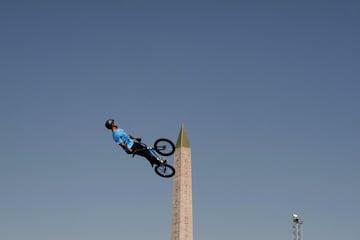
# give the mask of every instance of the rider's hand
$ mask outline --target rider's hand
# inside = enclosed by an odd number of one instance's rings
[[[126,151],[128,153],[132,153],[134,151],[130,148],[127,148]]]

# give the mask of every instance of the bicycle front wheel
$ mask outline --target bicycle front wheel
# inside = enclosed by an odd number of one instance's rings
[[[175,150],[175,147],[174,143],[170,140],[165,138],[161,138],[157,140],[156,140],[154,144],[154,150],[159,154],[163,156],[169,156],[173,154]]]
[[[165,178],[169,178],[173,176],[174,176],[175,172],[174,166],[173,168],[171,165],[167,164],[159,164],[161,165],[156,165],[154,169],[156,173],[160,176]]]

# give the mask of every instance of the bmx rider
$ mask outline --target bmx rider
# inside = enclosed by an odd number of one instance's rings
[[[118,127],[117,124],[114,119],[108,119],[105,123],[106,128],[112,131],[112,136],[114,141],[121,147],[122,147],[125,152],[129,154],[135,154],[140,155],[148,159],[148,160],[153,157],[151,155],[148,151],[144,151],[144,147],[138,142],[141,142],[141,138],[137,138],[132,135],[127,133],[125,130]]]

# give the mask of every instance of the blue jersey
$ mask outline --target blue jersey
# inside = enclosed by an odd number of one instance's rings
[[[113,138],[116,143],[119,144],[122,142],[128,147],[126,148],[131,148],[133,146],[134,142],[126,132],[122,129],[118,128],[118,129],[112,132]]]

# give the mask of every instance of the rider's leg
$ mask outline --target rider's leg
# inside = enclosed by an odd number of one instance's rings
[[[132,150],[136,152],[135,154],[138,155],[142,156],[149,160],[152,164],[155,160],[156,162],[156,158],[154,158],[154,156],[150,153],[148,149],[144,148],[144,146],[137,142],[134,142],[133,147],[132,145]]]
[[[134,151],[132,152],[137,152],[134,154],[141,155],[143,156],[146,149],[145,149],[143,145],[139,144],[138,142],[134,142],[133,146],[130,148]]]

